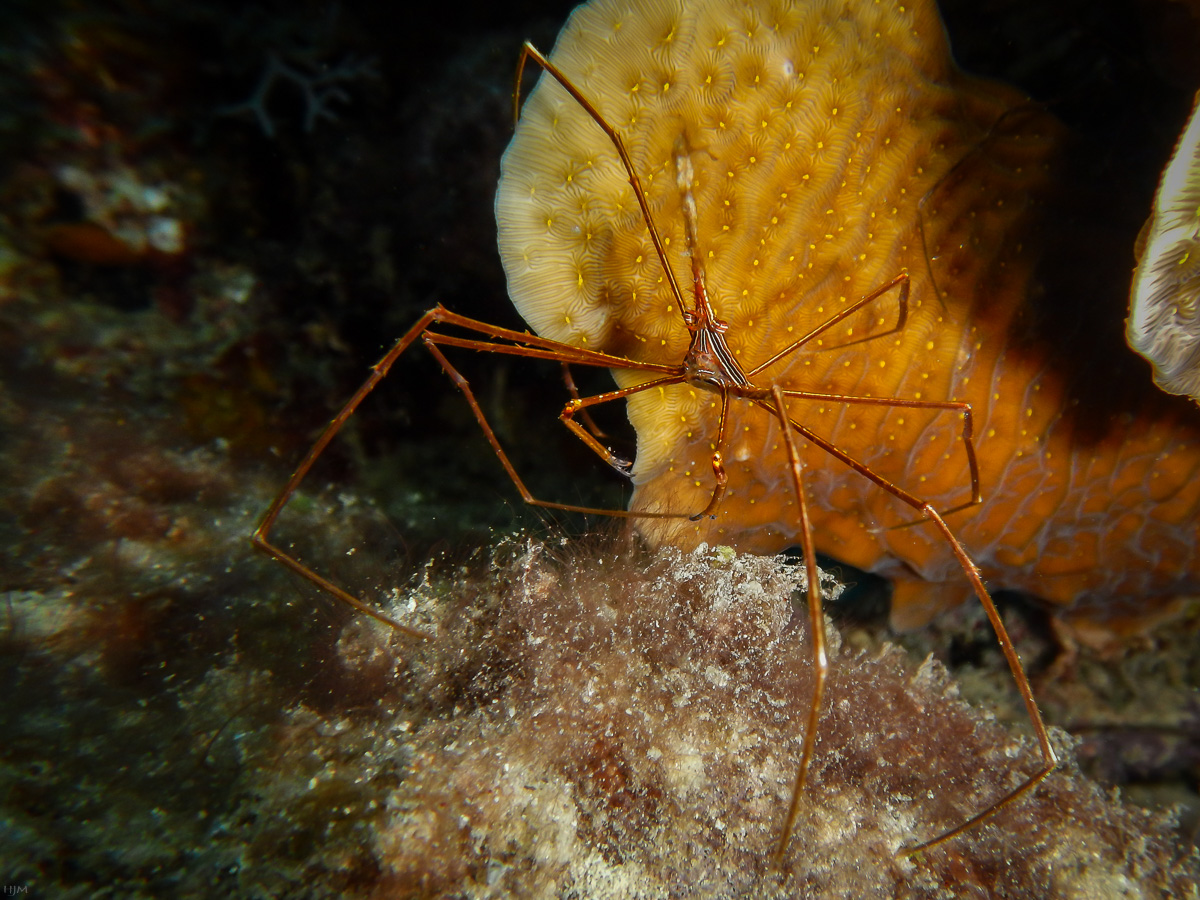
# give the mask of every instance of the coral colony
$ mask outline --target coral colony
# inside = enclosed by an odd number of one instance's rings
[[[947,519],[991,584],[1026,591],[1113,629],[1200,586],[1195,522],[1200,515],[1200,415],[1112,365],[1127,349],[1084,340],[1069,358],[1028,302],[1039,243],[1032,228],[1061,130],[1049,115],[1013,89],[956,70],[933,3],[647,3],[636,8],[601,1],[577,9],[559,39],[551,58],[622,134],[677,273],[688,273],[690,253],[702,259],[709,297],[733,354],[746,372],[906,270],[912,280],[907,323],[897,332],[896,292],[763,371],[756,380],[790,389],[871,397],[968,401],[973,409],[983,503]],[[676,363],[690,339],[609,140],[565,92],[545,78],[525,103],[496,197],[501,249],[514,303],[538,335],[651,363]],[[949,545],[930,527],[896,527],[921,516],[808,440],[800,442],[818,549],[892,580],[894,624],[914,628],[971,593]],[[813,400],[789,405],[804,424],[890,482],[947,511],[970,499],[971,480],[958,413]],[[799,541],[785,454],[775,423],[761,408],[731,404],[725,426],[728,486],[715,518],[642,520],[638,527],[656,545],[726,544],[757,552],[777,552]],[[711,392],[676,385],[630,397],[628,413],[639,434],[631,509],[703,510],[715,486],[710,463],[720,404]],[[699,218],[695,250],[688,250],[673,160],[685,141]],[[649,375],[616,373],[622,387]]]

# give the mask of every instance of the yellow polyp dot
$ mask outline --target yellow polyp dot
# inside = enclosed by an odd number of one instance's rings
[[[995,429],[989,429],[987,432],[987,437],[994,437],[996,433]]]
[[[927,341],[925,346],[926,350],[933,350],[935,346],[934,341]]]

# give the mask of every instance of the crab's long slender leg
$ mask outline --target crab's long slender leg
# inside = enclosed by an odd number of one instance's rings
[[[562,366],[563,382],[570,396],[575,400],[581,400],[582,396],[572,374],[569,364],[564,362]],[[610,437],[595,421],[585,408],[581,413],[581,418],[585,426],[596,440],[605,440]]]
[[[1048,732],[1023,666],[994,602],[983,581],[980,571],[963,546],[938,512],[931,504],[893,484],[847,453],[783,413],[792,429],[920,513],[924,519],[933,523],[949,546],[982,605],[999,643],[1035,733],[1043,760],[1043,765],[1014,789],[960,825],[904,851],[904,855],[911,855],[941,844],[985,821],[1033,789],[1054,770],[1058,762],[1049,738]],[[754,402],[772,415],[780,416],[780,403],[790,392],[773,389],[774,405],[755,397]]]
[[[781,864],[791,838],[814,749],[818,723],[829,667],[824,617],[812,531],[803,485],[801,462],[795,436],[786,411],[783,391],[776,384],[772,389],[775,411],[781,423],[786,446],[793,489],[796,495],[801,529],[801,540],[807,579],[807,596],[813,648],[813,692],[803,740],[800,766],[797,772],[788,809],[773,861],[777,867]]]
[[[624,398],[651,389],[684,382],[685,375],[679,374],[651,380],[631,387],[617,389],[588,397],[576,396],[566,404],[560,414],[560,421],[587,446],[602,459],[610,465],[627,475],[628,470],[609,448],[605,447],[595,435],[576,420],[576,416],[584,420],[590,407]]]
[[[621,357],[574,347],[530,334],[487,324],[449,311],[439,305],[427,311],[387,352],[372,368],[372,372],[319,436],[271,504],[250,539],[256,548],[277,560],[287,568],[353,608],[412,638],[427,639],[432,637],[424,631],[402,624],[355,597],[305,564],[272,541],[271,533],[280,514],[322,453],[361,404],[387,374],[401,355],[419,338],[463,391],[487,438],[525,501],[532,505],[563,510],[616,516],[665,517],[670,514],[631,513],[619,510],[603,510],[539,500],[527,490],[501,447],[466,381],[448,361],[436,345],[441,345],[577,364],[636,370],[666,376],[653,383],[678,381],[678,368],[634,361]],[[484,336],[484,340],[445,335],[429,330],[434,324],[459,327]]]
[[[321,434],[274,500],[250,539],[256,548],[274,558],[286,567],[355,609],[413,638],[426,639],[432,637],[423,631],[402,624],[364,603],[314,571],[271,541],[270,533],[279,515],[315,462],[360,404],[387,374],[394,363],[417,338],[434,322],[439,320],[443,308],[437,307],[426,312],[393,346],[374,366],[370,375]]]
[[[949,515],[982,503],[982,493],[977,456],[973,438],[974,424],[972,409],[969,403],[962,401],[919,400],[902,398],[883,398],[792,390],[785,390],[781,393],[787,398],[799,400],[814,400],[853,405],[866,405],[913,409],[943,410],[960,413],[963,419],[960,435],[967,461],[971,487],[970,498],[957,505],[942,511],[942,515]],[[892,530],[922,523],[925,519],[919,519],[892,526]]]
[[[899,287],[898,305],[899,309],[897,322],[892,328],[885,332],[848,342],[829,349],[838,349],[865,341],[874,340],[903,329],[907,319],[910,281],[907,271],[901,271],[894,279],[880,286],[834,315],[805,335],[789,344],[765,361],[749,371],[748,376],[753,377],[783,359],[846,318],[883,296],[894,288]]]
[[[521,81],[526,61],[531,59],[560,84],[605,133],[616,150],[625,169],[648,232],[667,279],[671,291],[682,314],[688,308],[681,290],[667,258],[665,247],[652,218],[646,196],[622,138],[591,103],[560,70],[536,49],[529,41],[523,43],[517,70],[514,98],[514,120],[519,119],[520,105]]]
[[[952,829],[904,851],[903,855],[911,856],[950,840],[989,818],[1033,789],[1056,768],[1058,761],[1023,666],[995,604],[984,584],[978,568],[938,512],[926,503],[920,510],[942,533],[968,578],[985,611],[1015,681],[1033,727],[1043,759],[1043,766],[1009,793],[963,823]]]
[[[639,512],[589,507],[539,499],[527,488],[493,430],[468,381],[441,351],[439,344],[451,343],[441,335],[426,334],[423,339],[427,348],[465,397],[483,433],[506,472],[526,503],[538,507],[585,514],[593,514],[621,518],[679,518],[680,514]],[[613,454],[570,418],[567,412],[576,406],[577,401],[572,400],[567,405],[562,417],[565,424],[586,444],[603,459],[613,465]],[[595,402],[618,399],[663,384],[679,383],[684,378],[677,373],[633,387],[609,392]],[[665,367],[638,364],[625,359],[628,368],[659,371]],[[528,354],[521,352],[522,348],[507,348],[498,351],[522,355],[541,355],[540,351]]]
[[[721,404],[716,437],[712,444],[711,465],[715,479],[715,486],[709,502],[702,511],[689,517],[693,521],[715,516],[715,511],[726,493],[728,479],[724,464],[723,448],[725,443],[729,401],[731,388],[727,387],[721,389]]]

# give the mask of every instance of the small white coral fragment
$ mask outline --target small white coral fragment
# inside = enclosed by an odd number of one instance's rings
[[[1186,394],[1200,400],[1200,310],[1196,307],[1200,296],[1200,102],[1194,108],[1161,179],[1152,214],[1138,239],[1138,264],[1132,281],[1130,313],[1126,332],[1129,345],[1153,364],[1155,382],[1169,393]]]

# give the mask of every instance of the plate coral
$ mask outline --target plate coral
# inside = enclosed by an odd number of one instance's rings
[[[1018,589],[1111,622],[1200,587],[1195,522],[1200,512],[1200,418],[1116,383],[1114,371],[1074,369],[1037,308],[1038,221],[1054,179],[1052,163],[1062,132],[1055,119],[1014,89],[965,75],[955,68],[933,3],[625,3],[596,0],[573,13],[550,58],[625,140],[678,281],[698,257],[730,350],[749,372],[848,305],[907,270],[913,282],[907,320],[900,329],[893,292],[758,374],[755,383],[836,395],[965,401],[973,407],[983,504],[950,517],[950,523],[994,587]],[[524,105],[518,132],[504,160],[497,205],[501,250],[514,303],[538,335],[655,364],[679,364],[689,336],[609,138],[565,91],[544,77]],[[906,526],[914,511],[811,444],[803,455],[819,550],[894,581],[894,622],[917,626],[969,593],[949,546],[931,529]],[[835,399],[791,401],[790,414],[886,479],[945,510],[969,500],[971,487],[958,413],[841,403]],[[772,553],[798,542],[799,528],[777,423],[760,408],[734,403],[730,410],[724,454],[730,485],[713,519],[644,520],[640,530],[656,544],[722,543]],[[633,395],[627,405],[638,436],[632,510],[692,514],[704,509],[715,488],[710,464],[720,403],[710,392],[680,384]],[[686,238],[673,160],[682,151],[693,167],[698,226],[694,248]],[[647,376],[616,372],[622,386]]]

